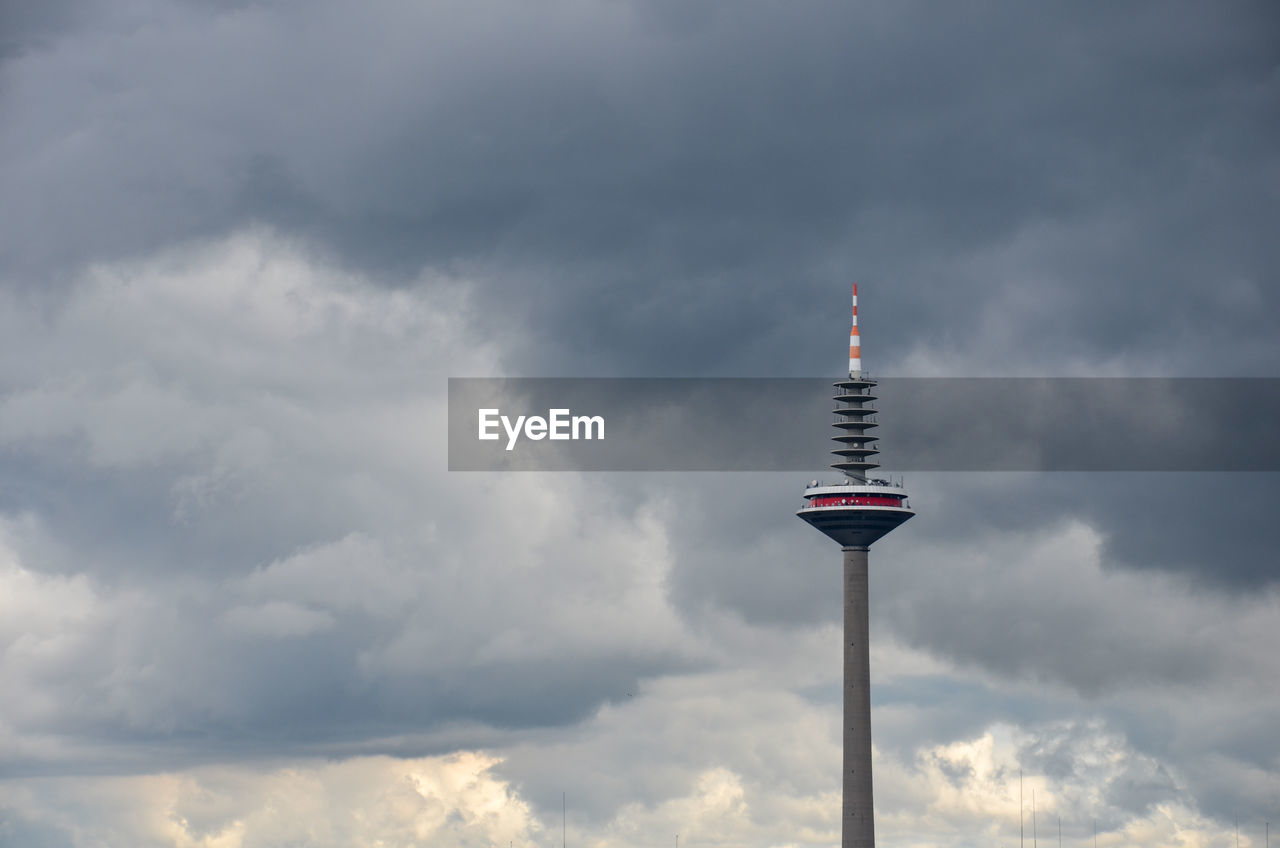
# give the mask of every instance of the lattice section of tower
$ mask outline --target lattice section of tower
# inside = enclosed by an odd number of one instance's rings
[[[877,399],[871,392],[877,382],[865,377],[852,377],[848,380],[835,383],[835,419],[833,425],[837,432],[833,438],[838,447],[831,452],[838,458],[831,466],[842,471],[848,478],[865,483],[867,471],[881,466],[874,461],[879,452],[875,444],[880,439],[869,432],[878,426],[875,409],[870,404]]]

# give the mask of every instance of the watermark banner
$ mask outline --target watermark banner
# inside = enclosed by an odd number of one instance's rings
[[[1280,471],[1280,378],[886,378],[870,389],[875,407],[880,465],[894,471]],[[822,378],[453,378],[448,380],[448,461],[450,471],[817,471],[832,462],[835,380]]]

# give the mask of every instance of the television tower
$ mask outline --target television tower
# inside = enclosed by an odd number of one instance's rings
[[[805,503],[796,515],[842,545],[844,578],[843,777],[842,848],[874,848],[869,661],[868,561],[870,545],[913,516],[904,487],[884,479],[869,478],[867,473],[876,467],[878,437],[869,433],[878,426],[873,406],[875,381],[862,369],[856,287],[854,283],[848,379],[834,383],[836,460],[831,467],[843,472],[844,479],[834,483],[811,482],[804,492]]]

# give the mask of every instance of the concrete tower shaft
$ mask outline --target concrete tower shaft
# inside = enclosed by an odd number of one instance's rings
[[[843,773],[842,848],[874,848],[874,823],[870,702],[868,551],[866,547],[844,547],[843,552],[844,591],[843,706],[844,726]]]

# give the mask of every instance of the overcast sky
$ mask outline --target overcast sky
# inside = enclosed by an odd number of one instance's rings
[[[865,365],[879,373],[928,376],[1280,376],[1280,15],[1272,2],[982,3],[549,0],[544,2],[0,0],[0,846],[548,846],[567,841],[588,846],[834,846],[840,835],[839,549],[794,517],[806,474],[451,474],[445,471],[446,379],[451,376],[840,376],[850,281],[859,281]],[[1104,846],[1224,848],[1262,845],[1265,821],[1280,825],[1280,483],[1274,474],[909,474],[915,519],[876,546],[872,559],[873,721],[878,839],[901,848],[1017,844],[1021,769],[1029,836],[1034,789],[1039,833]]]

